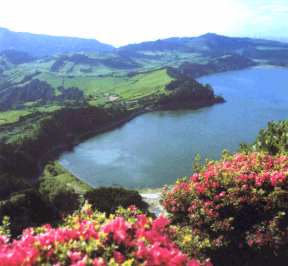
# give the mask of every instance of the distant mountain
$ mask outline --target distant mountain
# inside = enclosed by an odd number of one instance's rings
[[[127,45],[119,48],[115,48],[110,45],[101,43],[97,40],[66,37],[60,37],[27,33],[22,33],[14,32],[4,28],[0,28],[0,66],[2,70],[12,68],[8,63],[15,65],[31,61],[33,57],[39,57],[48,56],[51,63],[51,70],[55,72],[66,72],[70,75],[74,73],[101,74],[105,74],[114,73],[118,71],[124,72],[147,71],[159,68],[168,67],[177,67],[183,64],[204,64],[224,61],[220,57],[232,56],[234,65],[238,62],[241,67],[247,65],[241,63],[251,61],[248,65],[254,64],[271,64],[283,66],[288,66],[288,43],[261,39],[230,37],[209,33],[196,37],[178,37]]]
[[[163,51],[161,52],[170,51],[178,51],[190,53],[201,53],[207,55],[224,55],[228,53],[235,53],[243,55],[247,54],[251,54],[251,50],[256,50],[259,48],[265,50],[265,47],[271,49],[272,46],[275,49],[288,49],[288,44],[276,41],[260,39],[230,37],[219,35],[212,33],[208,33],[197,37],[185,37],[179,38],[175,37],[171,38],[154,41],[145,42],[137,44],[133,44],[120,47],[118,50],[120,53],[125,54],[136,55],[137,53],[139,57],[142,53],[144,56],[146,51]]]
[[[178,66],[184,63],[198,64],[203,65],[218,62],[223,62],[222,57],[230,56],[229,63],[230,66],[233,58],[233,69],[235,69],[239,61],[239,68],[255,64],[269,64],[283,66],[288,66],[288,43],[261,39],[246,38],[230,37],[219,35],[212,33],[209,33],[196,37],[171,38],[128,45],[118,48],[117,51],[120,55],[135,61],[139,64],[145,65],[145,69],[148,64],[159,67],[170,66]],[[216,68],[209,66],[209,71]],[[249,63],[243,65],[243,62]]]
[[[0,72],[7,77],[13,75],[18,83],[23,77],[36,73],[49,73],[53,76],[57,75],[73,77],[119,75],[131,75],[141,72],[145,72],[169,67],[180,68],[180,71],[194,77],[217,72],[241,69],[252,66],[268,64],[288,67],[288,43],[261,39],[230,37],[209,33],[196,37],[171,38],[128,45],[118,48],[92,40],[67,37],[57,37],[25,33],[16,33],[0,27]]]
[[[0,51],[11,50],[16,50],[30,54],[30,55],[38,57],[56,54],[71,52],[102,52],[113,51],[114,47],[110,45],[102,43],[96,40],[92,39],[86,39],[70,37],[64,37],[52,36],[39,34],[35,34],[20,32],[14,32],[4,28],[0,28]]]

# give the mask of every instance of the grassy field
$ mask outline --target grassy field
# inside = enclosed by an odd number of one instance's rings
[[[32,79],[38,79],[46,82],[54,88],[54,95],[58,97],[61,93],[59,87],[70,88],[72,87],[80,89],[84,94],[84,98],[89,105],[94,106],[102,106],[111,105],[117,103],[127,104],[127,102],[136,102],[148,96],[155,97],[167,93],[165,87],[172,79],[167,73],[166,69],[161,69],[130,75],[124,74],[119,71],[114,75],[99,76],[97,71],[92,67],[92,73],[80,73],[79,69],[85,67],[80,64],[74,64],[72,73],[68,75],[65,71],[55,72],[50,71],[51,66],[55,60],[39,60],[29,63],[20,65],[12,69],[6,71],[4,77],[14,86],[22,86],[31,80],[25,81],[25,77],[33,76]],[[20,108],[15,106],[15,108],[0,112],[0,126],[16,123],[39,112],[44,114],[58,110],[64,107],[65,103],[53,102],[49,102],[45,104],[40,104],[36,101],[27,101]],[[72,67],[71,62],[66,62],[63,67],[67,70]],[[8,135],[15,135],[13,129]],[[7,134],[2,131],[0,135]],[[14,97],[18,97],[16,93]]]
[[[142,106],[143,100],[147,98],[157,101],[160,95],[169,93],[164,87],[173,80],[167,73],[167,69],[161,69],[157,70],[132,75],[120,76],[85,76],[87,75],[78,76],[62,75],[58,73],[48,72],[42,72],[32,77],[48,83],[54,88],[55,97],[61,94],[59,87],[69,88],[74,87],[79,89],[83,92],[86,105],[101,107],[110,107],[119,104],[123,105],[128,109],[134,109]],[[43,104],[36,101],[28,101],[20,108],[13,108],[9,110],[0,112],[0,141],[7,143],[19,143],[24,139],[30,138],[37,134],[41,120],[45,119],[52,113],[65,107],[67,103],[54,101]],[[25,76],[24,72],[18,71],[14,71],[11,77],[18,82]],[[73,107],[81,106],[77,103],[73,103]]]
[[[91,189],[91,187],[77,178],[67,171],[57,162],[52,162],[54,163],[47,164],[39,180],[40,184],[40,190],[41,190],[47,194],[51,194],[56,190],[62,187],[67,187],[65,188],[70,189],[76,192],[77,194],[82,195],[84,194]]]
[[[177,67],[182,63],[187,62],[203,64],[208,63],[209,59],[208,57],[196,52],[174,51],[143,51],[139,52],[140,57],[133,58],[133,63],[131,66],[121,67],[121,64],[129,63],[130,59],[116,54],[106,53],[102,54],[96,53],[78,53],[74,55],[86,56],[91,60],[96,60],[96,62],[87,62],[79,60],[80,61],[75,61],[72,54],[68,54],[44,58],[15,66],[11,65],[5,73],[12,82],[19,82],[25,75],[34,73],[36,71],[48,74],[62,76],[69,76],[93,78],[101,76],[125,76],[132,72],[141,72],[157,70],[158,69],[169,66]],[[57,64],[58,61],[58,66],[56,70],[53,70],[53,65]],[[68,59],[61,60],[65,55]],[[72,56],[72,60],[68,58]]]
[[[21,119],[36,113],[36,112],[45,113],[50,113],[55,111],[61,109],[61,107],[57,105],[48,105],[50,106],[32,107],[28,107],[23,109],[17,110],[9,110],[4,112],[0,112],[0,126],[11,124],[12,124],[19,121]]]
[[[80,76],[62,76],[58,74],[48,73],[42,73],[35,77],[41,80],[46,81],[55,88],[64,85],[64,87],[76,87],[82,90],[87,98],[91,99],[92,104],[96,99],[96,103],[103,102],[101,103],[111,102],[117,100],[121,100],[125,101],[136,100],[140,98],[155,94],[165,94],[165,85],[169,83],[172,79],[167,73],[166,69],[161,69],[153,71],[139,74],[137,74],[131,77],[127,76],[110,76],[102,77]]]
[[[2,112],[0,112],[0,126],[3,125],[17,122],[18,121],[20,117],[26,116],[32,113],[31,112],[28,108],[27,110],[14,110]]]

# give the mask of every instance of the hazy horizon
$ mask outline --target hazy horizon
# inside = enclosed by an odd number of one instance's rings
[[[214,1],[204,0],[200,1],[178,0],[159,0],[155,1],[149,0],[144,1],[128,0],[117,1],[113,0],[100,1],[94,0],[80,0],[45,1],[29,0],[21,2],[14,0],[6,0],[1,3],[0,18],[0,27],[8,28],[13,31],[58,36],[76,37],[94,39],[117,47],[123,45],[174,37],[189,37],[198,36],[209,32],[234,37],[249,37],[282,40],[287,41],[288,37],[284,35],[288,32],[288,0],[283,0],[270,1],[266,0],[224,0]]]

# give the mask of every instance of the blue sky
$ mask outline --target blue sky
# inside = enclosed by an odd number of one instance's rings
[[[288,0],[178,0],[48,0],[1,0],[0,17],[0,26],[9,28],[12,30],[55,35],[76,36],[88,38],[95,38],[101,41],[117,46],[126,44],[175,36],[193,36],[211,32],[233,36],[244,36],[283,39],[288,39]]]

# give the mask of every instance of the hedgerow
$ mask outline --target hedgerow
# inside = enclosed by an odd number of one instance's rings
[[[277,261],[278,265],[284,265],[280,260],[287,256],[288,232],[288,157],[284,155],[273,156],[268,154],[256,153],[239,153],[232,155],[226,155],[219,161],[210,161],[201,169],[188,178],[181,179],[170,189],[164,189],[162,202],[164,207],[170,215],[171,221],[179,227],[176,242],[183,250],[191,255],[201,257],[209,256],[216,265],[264,265],[265,260]]]

